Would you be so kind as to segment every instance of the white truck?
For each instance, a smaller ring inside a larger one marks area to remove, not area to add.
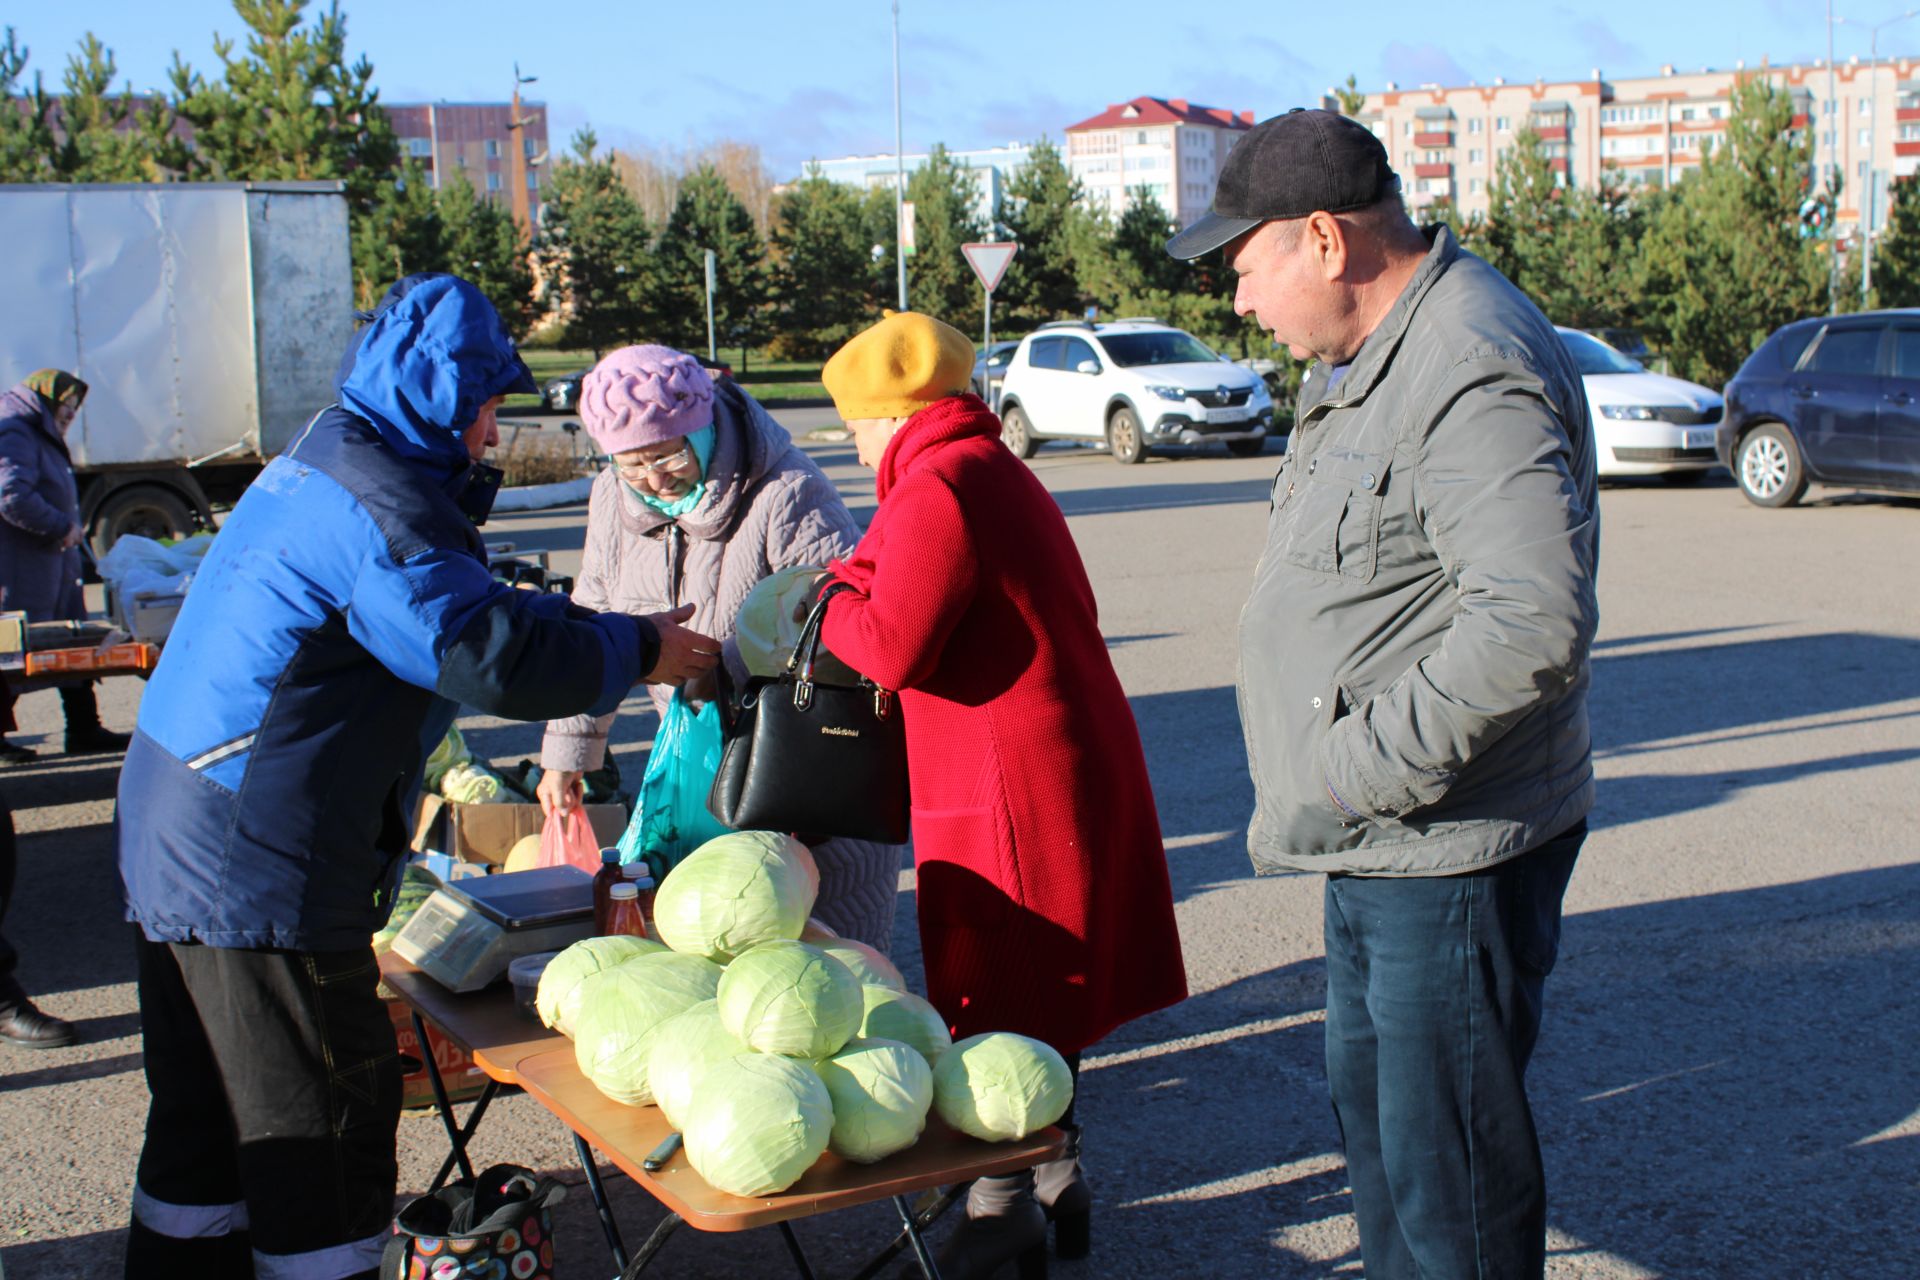
[[[67,438],[80,486],[81,517],[96,557],[123,534],[176,538],[212,524],[213,508],[232,504],[263,466],[333,399],[333,377],[355,326],[347,208],[341,184],[332,182],[0,185],[0,389],[45,366],[71,371],[89,384],[89,394]]]

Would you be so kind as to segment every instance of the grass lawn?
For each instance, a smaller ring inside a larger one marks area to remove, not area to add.
[[[721,350],[721,359],[730,364],[741,387],[757,399],[764,401],[827,401],[828,397],[820,380],[820,364],[815,362],[771,361],[761,359],[757,353],[749,357],[743,371],[738,348]],[[538,383],[594,364],[591,351],[535,349],[521,352]],[[514,396],[508,398],[505,409],[524,411],[538,405],[537,396]]]

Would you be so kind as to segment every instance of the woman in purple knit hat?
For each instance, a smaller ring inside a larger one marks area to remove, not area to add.
[[[585,550],[573,598],[586,608],[654,612],[692,603],[696,611],[687,626],[722,640],[732,675],[742,682],[747,674],[732,637],[742,604],[755,584],[782,569],[827,563],[852,551],[861,532],[831,482],[760,405],[727,378],[716,383],[691,356],[662,346],[642,345],[610,352],[584,379],[579,407],[583,426],[613,462],[596,480],[590,500]],[[813,847],[822,880],[814,915],[837,932],[889,951],[901,848],[837,838]],[[602,765],[612,717],[581,716],[549,723],[543,745],[540,801],[549,812],[581,803],[581,775]],[[654,690],[655,707],[664,714],[671,689]],[[690,696],[712,696],[712,690],[689,687]]]

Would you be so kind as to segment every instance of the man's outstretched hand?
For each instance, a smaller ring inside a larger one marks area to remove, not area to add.
[[[684,605],[669,612],[646,615],[659,635],[659,654],[654,664],[642,677],[643,682],[677,686],[714,669],[720,657],[722,643],[682,625],[695,611],[694,605]]]

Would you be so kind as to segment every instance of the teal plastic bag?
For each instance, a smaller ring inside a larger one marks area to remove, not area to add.
[[[734,831],[711,815],[706,802],[724,749],[719,704],[710,700],[695,711],[676,689],[670,701],[648,759],[634,814],[618,845],[623,863],[645,860],[657,881],[693,851],[711,839]]]

